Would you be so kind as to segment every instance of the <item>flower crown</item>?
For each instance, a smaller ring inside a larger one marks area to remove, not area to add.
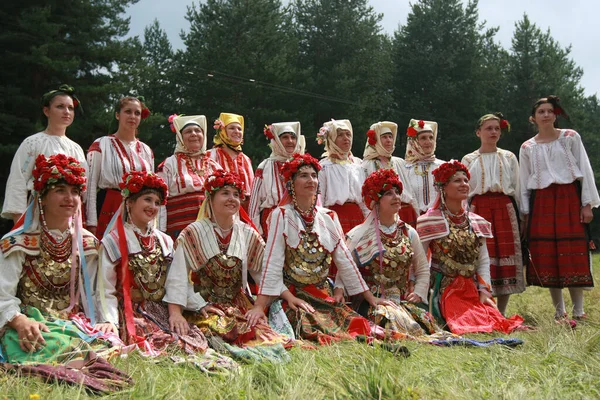
[[[48,185],[54,184],[63,181],[70,185],[78,186],[81,192],[86,189],[86,183],[85,168],[81,166],[80,162],[74,158],[63,154],[59,154],[53,155],[47,158],[44,154],[39,154],[35,162],[35,166],[32,173],[34,181],[34,190],[40,194],[46,189]]]
[[[204,189],[206,193],[212,195],[217,191],[227,186],[231,186],[236,188],[239,192],[241,201],[245,199],[245,184],[238,174],[232,172],[228,172],[223,170],[216,170],[207,178],[204,184]]]
[[[270,140],[273,140],[275,137],[272,130],[273,130],[273,126],[271,125],[265,125],[264,129],[263,130],[264,135]]]
[[[150,172],[133,171],[123,174],[122,181],[119,185],[122,197],[125,199],[134,194],[138,193],[145,188],[151,188],[162,192],[162,205],[166,204],[166,200],[168,196],[168,189],[166,184],[162,178],[155,174]]]
[[[285,183],[291,181],[300,168],[304,166],[312,166],[318,173],[322,168],[318,161],[308,153],[303,154],[295,153],[292,157],[281,166],[280,171]]]
[[[442,186],[446,184],[451,179],[453,175],[460,171],[465,172],[466,176],[470,181],[470,173],[468,169],[465,165],[460,162],[456,160],[452,160],[442,164],[437,168],[432,171],[434,178],[434,184],[438,186]]]
[[[425,125],[425,123],[422,119],[418,121],[412,121],[407,129],[407,136],[412,138],[417,136],[419,131],[415,128],[423,129]]]
[[[375,146],[377,142],[377,135],[375,131],[376,130],[370,129],[367,132],[368,144],[371,146]]]
[[[403,190],[403,185],[395,171],[391,169],[380,169],[368,176],[362,187],[362,196],[366,206],[371,210],[372,210],[376,203],[380,200],[384,193],[394,187],[398,188],[401,194]]]

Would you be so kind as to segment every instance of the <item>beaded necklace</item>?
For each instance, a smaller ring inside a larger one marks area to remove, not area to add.
[[[40,219],[42,227],[40,238],[40,246],[41,250],[49,255],[54,261],[61,263],[68,259],[72,252],[72,236],[69,232],[65,237],[55,238],[48,228],[45,218],[44,212],[41,201],[41,197],[38,197],[38,206],[40,214]]]

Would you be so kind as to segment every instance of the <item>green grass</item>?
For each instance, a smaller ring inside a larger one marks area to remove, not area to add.
[[[567,399],[600,398],[600,292],[595,290],[585,293],[585,307],[590,319],[573,330],[556,325],[553,320],[553,309],[548,291],[540,288],[528,288],[524,294],[511,298],[509,313],[519,312],[536,330],[532,332],[520,332],[510,336],[522,338],[526,343],[517,349],[495,346],[488,348],[443,348],[411,342],[404,343],[411,351],[411,357],[403,358],[384,350],[357,343],[344,343],[314,350],[293,349],[290,353],[292,361],[283,365],[263,364],[243,365],[238,373],[227,376],[206,376],[194,367],[174,365],[166,360],[158,363],[135,355],[113,361],[117,366],[131,374],[136,384],[124,391],[105,397],[112,398],[161,399],[270,399],[275,398],[298,399],[430,399],[434,398],[453,399]],[[79,387],[55,384],[50,385],[34,378],[20,378],[10,375],[0,375],[0,398],[29,399],[31,394],[38,394],[41,399],[74,399],[95,397]],[[596,281],[600,278],[600,257],[595,255]],[[475,338],[486,339],[495,335],[471,335]],[[565,289],[565,298],[569,301],[568,293]]]

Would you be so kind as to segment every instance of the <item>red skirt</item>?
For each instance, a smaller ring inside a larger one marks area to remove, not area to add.
[[[518,315],[515,315],[507,319],[495,308],[480,302],[479,293],[473,279],[465,277],[459,275],[445,288],[440,303],[441,312],[451,332],[457,334],[499,331],[505,333],[510,333],[523,323],[523,318]]]
[[[123,198],[120,191],[115,189],[106,189],[104,198],[101,205],[98,205],[100,211],[98,215],[96,231],[96,237],[100,240],[102,239],[106,229],[112,218],[121,205]]]
[[[414,209],[410,204],[406,203],[402,203],[401,208],[398,213],[401,220],[407,224],[411,225],[412,227],[416,228],[417,215]]]
[[[276,207],[272,207],[270,208],[266,208],[261,210],[260,213],[260,222],[263,234],[262,233],[263,238],[266,241],[268,234],[268,223],[270,215],[272,212]]]
[[[342,205],[338,205],[338,204],[326,207],[331,210],[336,212],[338,216],[340,223],[344,233],[346,233],[356,226],[360,224],[364,221],[364,217],[360,206],[356,203],[347,202]]]
[[[166,206],[167,214],[167,234],[174,240],[176,240],[180,232],[191,223],[197,219],[199,209],[205,198],[204,194],[200,192],[193,192],[169,198]]]
[[[530,255],[530,262],[527,268],[527,282],[532,285],[552,288],[575,287],[593,287],[589,249],[589,242],[584,224],[580,223],[580,210],[581,204],[577,182],[569,184],[561,185],[553,184],[547,188],[533,191],[531,196],[530,215],[528,230],[528,239]]]
[[[493,193],[489,192],[482,195],[474,196],[471,203],[474,208],[474,212],[489,221],[492,225],[493,238],[487,238],[487,247],[490,259],[490,265],[491,283],[494,296],[505,295],[524,292],[525,288],[525,281],[517,210],[511,197],[501,193]]]

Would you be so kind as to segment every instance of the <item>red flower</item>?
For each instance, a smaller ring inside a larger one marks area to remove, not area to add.
[[[407,130],[407,136],[412,137],[416,137],[418,132],[417,131],[414,127],[410,126]]]
[[[425,123],[423,120],[419,120],[418,123],[419,128],[422,129],[424,128],[425,124]]]
[[[141,119],[143,120],[149,117],[151,113],[148,107],[144,107],[141,112]]]
[[[35,167],[32,173],[34,180],[34,190],[40,193],[45,189],[47,185],[63,181],[71,185],[78,186],[81,191],[85,191],[86,185],[85,168],[82,167],[77,159],[61,154],[53,155],[47,158],[41,153],[36,159]]]
[[[223,170],[216,170],[207,178],[204,184],[204,189],[208,194],[212,194],[226,186],[230,186],[234,187],[239,190],[240,199],[244,201],[245,195],[245,184],[238,174],[231,172],[227,172]]]
[[[455,174],[459,171],[465,172],[466,176],[470,181],[470,174],[468,168],[463,164],[456,160],[452,160],[444,163],[434,170],[433,169],[432,173],[434,177],[434,181],[436,185],[441,186],[445,185],[451,178]]]
[[[380,169],[368,176],[363,185],[361,193],[366,206],[372,210],[383,194],[388,190],[394,187],[398,188],[400,193],[402,194],[403,186],[396,172],[390,169]]]
[[[374,146],[376,145],[377,141],[376,132],[373,130],[371,129],[367,131],[368,143],[369,145]]]
[[[265,125],[264,129],[263,130],[264,135],[270,140],[272,140],[274,139],[274,135],[272,131],[272,125]]]
[[[558,116],[558,115],[562,115],[563,113],[563,111],[561,107],[559,106],[554,106],[553,111],[554,114]]]
[[[283,164],[280,169],[280,172],[285,182],[291,181],[293,177],[298,171],[302,166],[308,165],[313,167],[316,172],[318,172],[321,170],[321,166],[317,160],[308,153],[303,154],[295,153],[292,158]]]
[[[123,174],[122,181],[119,185],[123,197],[127,198],[133,194],[140,192],[143,188],[153,188],[163,193],[163,198],[162,205],[166,204],[166,200],[168,196],[168,189],[166,184],[162,178],[155,174],[150,172],[149,173],[138,171],[134,171]]]
[[[77,99],[73,99],[73,104],[74,108],[78,108],[79,106],[79,101]]]

